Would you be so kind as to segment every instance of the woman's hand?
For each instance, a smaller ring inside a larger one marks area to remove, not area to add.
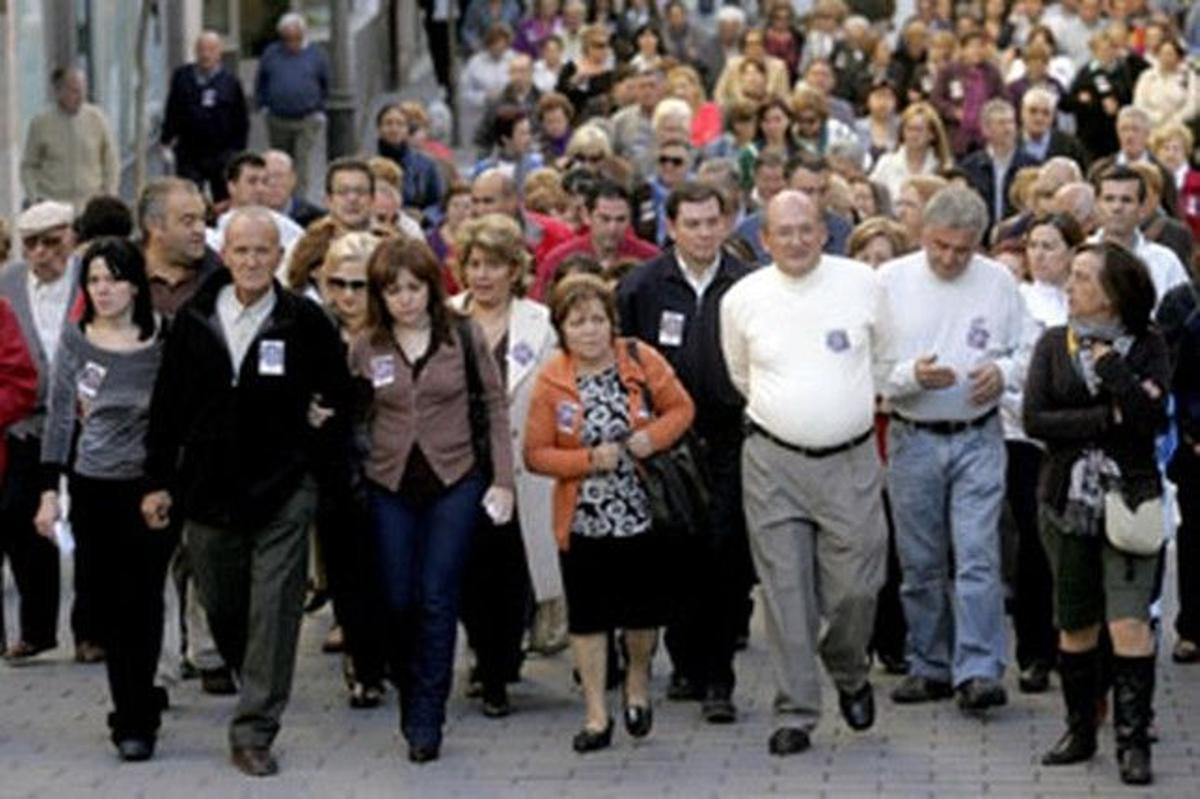
[[[644,459],[655,453],[655,447],[649,435],[646,431],[642,430],[633,434],[627,441],[627,446],[630,452],[638,459]]]
[[[51,491],[44,491],[41,496],[39,507],[34,518],[34,525],[39,535],[50,540],[54,540],[54,527],[59,518],[60,514],[57,492]]]
[[[512,490],[494,485],[485,492],[481,503],[493,524],[499,526],[506,524],[512,519],[515,501]]]
[[[1103,358],[1113,351],[1111,347],[1108,343],[1101,341],[1093,341],[1090,348],[1091,354],[1095,362],[1099,362]]]
[[[620,445],[613,443],[607,443],[593,447],[590,451],[591,470],[598,473],[614,471],[617,467],[620,454]]]

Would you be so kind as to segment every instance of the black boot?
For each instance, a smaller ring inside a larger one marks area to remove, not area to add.
[[[1083,653],[1059,652],[1060,679],[1064,701],[1067,711],[1067,730],[1054,747],[1044,754],[1041,763],[1046,766],[1065,765],[1086,761],[1095,754],[1097,747],[1095,709],[1098,652],[1093,650]]]
[[[1118,761],[1122,783],[1133,785],[1145,785],[1152,781],[1149,729],[1152,717],[1152,707],[1155,679],[1155,660],[1154,656],[1134,657],[1113,656],[1114,695],[1114,723]]]

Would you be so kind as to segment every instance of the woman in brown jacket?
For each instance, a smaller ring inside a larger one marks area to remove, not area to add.
[[[463,570],[482,511],[497,525],[507,524],[513,513],[513,463],[505,392],[482,330],[446,306],[439,263],[426,243],[408,238],[387,239],[376,248],[368,264],[368,326],[351,347],[350,364],[353,375],[369,381],[373,392],[368,415],[369,449],[363,466],[369,485],[373,543],[392,635],[392,673],[400,694],[401,725],[413,763],[437,759],[452,673]],[[487,413],[472,419],[472,404]]]
[[[572,742],[580,754],[610,745],[613,725],[605,702],[606,632],[623,628],[629,661],[624,690],[624,723],[632,737],[646,736],[653,725],[648,689],[649,667],[664,613],[661,588],[665,564],[660,540],[652,533],[649,499],[638,475],[637,461],[672,446],[688,428],[694,416],[693,403],[666,360],[651,347],[618,337],[614,294],[601,279],[589,274],[563,279],[554,292],[550,310],[564,350],[542,368],[532,392],[525,439],[525,461],[530,470],[555,477],[554,532],[560,548],[572,648],[587,703],[586,725]]]

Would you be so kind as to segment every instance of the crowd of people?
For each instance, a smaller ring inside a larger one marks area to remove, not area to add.
[[[198,674],[205,691],[239,696],[228,734],[234,765],[251,776],[276,773],[272,746],[289,696],[302,616],[329,595],[350,706],[375,708],[392,681],[412,762],[439,758],[460,622],[473,658],[467,689],[487,717],[506,717],[527,651],[551,655],[569,645],[585,706],[575,752],[610,747],[615,725],[607,691],[620,689],[620,721],[635,739],[653,731],[650,666],[661,637],[672,666],[666,699],[696,702],[706,723],[737,722],[735,653],[746,644],[757,581],[775,687],[773,755],[806,751],[822,712],[820,660],[851,730],[869,730],[876,715],[871,663],[896,676],[895,704],[956,700],[970,714],[1008,703],[1003,677],[1014,652],[1022,693],[1061,685],[1068,730],[1041,761],[1056,766],[1090,760],[1110,706],[1122,781],[1149,783],[1162,568],[1173,536],[1180,596],[1170,653],[1177,664],[1200,663],[1200,293],[1192,275],[1200,216],[1200,174],[1193,166],[1200,79],[1189,61],[1200,13],[1169,0],[918,2],[907,19],[889,2],[739,3],[468,0],[457,13],[430,3],[426,23],[436,70],[475,153],[459,166],[433,105],[404,101],[378,110],[376,152],[331,160],[321,188],[306,189],[328,73],[298,14],[286,14],[261,61],[252,98],[265,113],[271,150],[247,152],[248,99],[220,61],[221,37],[207,31],[172,80],[162,143],[174,148],[177,175],[150,180],[131,209],[114,196],[111,138],[78,70],[55,71],[56,104],[31,126],[22,165],[27,204],[15,223],[20,249],[0,274],[0,427],[6,429],[0,540],[20,592],[20,631],[0,644],[17,664],[58,646],[59,546],[74,539],[73,637],[79,662],[106,662],[113,707],[107,723],[123,760],[153,756],[170,674]],[[662,459],[686,462],[704,486],[687,530],[663,522]],[[463,47],[460,74],[446,57]]]

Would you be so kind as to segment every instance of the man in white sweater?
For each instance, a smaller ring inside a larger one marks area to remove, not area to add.
[[[1018,354],[1027,317],[1015,282],[1004,266],[975,253],[989,222],[985,203],[970,188],[950,187],[937,192],[926,205],[921,250],[883,265],[878,272],[883,290],[879,383],[893,410],[888,443],[888,485],[903,576],[901,596],[909,627],[910,673],[892,694],[895,702],[910,703],[948,698],[956,687],[962,709],[980,710],[1005,704],[1007,698],[1000,681],[1005,666],[1006,644],[998,524],[1004,495],[1006,456],[997,406],[1005,385],[1021,380]]]
[[[865,264],[821,253],[828,234],[818,205],[806,194],[789,190],[774,196],[768,207],[761,235],[774,264],[749,274],[728,290],[721,303],[721,345],[732,383],[747,399],[748,430],[742,456],[744,502],[750,545],[764,594],[769,646],[777,689],[775,710],[790,719],[770,737],[771,754],[786,755],[806,750],[821,711],[820,677],[815,663],[818,652],[838,691],[842,715],[851,728],[864,731],[873,724],[875,711],[866,648],[872,631],[876,596],[885,574],[886,530],[882,507],[883,472],[873,441],[874,394],[872,360],[880,292],[874,273]]]

